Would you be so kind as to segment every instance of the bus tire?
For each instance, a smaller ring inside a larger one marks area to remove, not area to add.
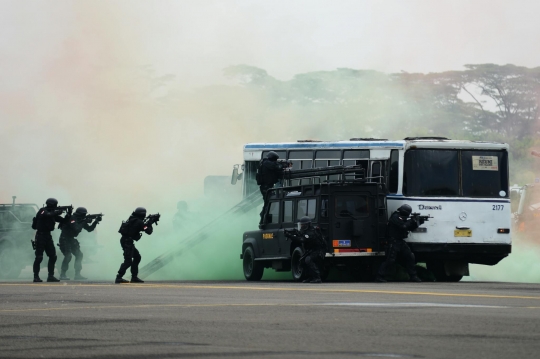
[[[306,274],[304,269],[301,263],[300,264],[300,259],[304,253],[301,247],[296,247],[293,251],[291,255],[291,271],[293,279],[298,282],[303,280],[306,278]]]
[[[461,275],[447,275],[444,266],[444,262],[428,262],[427,264],[426,262],[427,269],[434,275],[437,282],[458,282],[464,277]]]
[[[255,261],[255,255],[252,246],[247,246],[244,251],[243,256],[243,270],[246,280],[251,281],[257,281],[261,280],[264,272],[264,268],[262,263]]]

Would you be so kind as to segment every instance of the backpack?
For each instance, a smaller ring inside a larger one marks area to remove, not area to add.
[[[122,221],[122,223],[118,231],[121,235],[126,236],[129,234],[129,220],[125,221]]]
[[[35,217],[33,217],[32,222],[31,228],[35,230],[37,230],[37,218]]]

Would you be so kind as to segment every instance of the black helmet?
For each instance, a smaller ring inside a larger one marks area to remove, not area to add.
[[[299,227],[298,230],[304,230],[308,229],[311,225],[311,219],[307,216],[305,216],[301,218],[298,223]]]
[[[86,216],[88,212],[86,208],[82,207],[79,207],[75,210],[74,215],[74,216],[78,217],[82,217],[81,218]]]
[[[56,208],[58,204],[58,201],[54,198],[50,198],[45,201],[47,209],[48,208]]]
[[[401,214],[400,215],[407,217],[411,214],[412,210],[411,206],[407,204],[405,204],[400,207],[399,207],[397,211]]]
[[[277,161],[275,160],[279,159],[279,155],[275,152],[274,151],[270,151],[267,155],[268,160],[273,161]]]
[[[144,219],[146,216],[146,209],[142,207],[137,207],[133,213],[132,215],[141,219]]]

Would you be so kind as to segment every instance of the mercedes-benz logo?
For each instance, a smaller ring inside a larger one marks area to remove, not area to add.
[[[465,221],[467,218],[467,214],[465,212],[461,212],[459,215],[459,219],[462,221]]]

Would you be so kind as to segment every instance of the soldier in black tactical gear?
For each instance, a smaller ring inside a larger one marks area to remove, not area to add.
[[[75,275],[74,280],[83,280],[87,279],[80,274],[82,267],[83,252],[81,252],[79,243],[76,237],[80,234],[83,229],[89,232],[93,231],[101,220],[101,217],[97,217],[90,226],[89,224],[93,221],[86,218],[87,212],[86,208],[82,207],[78,207],[72,215],[67,214],[59,227],[61,229],[61,233],[59,241],[59,247],[64,256],[61,268],[60,280],[71,280],[65,275],[73,254],[75,257],[75,264],[74,262]]]
[[[424,219],[420,218],[417,220],[414,218],[408,219],[412,211],[411,206],[404,204],[395,211],[391,216],[388,222],[389,241],[386,256],[386,260],[380,265],[376,280],[378,282],[387,282],[384,278],[386,267],[395,263],[396,259],[399,254],[405,259],[406,269],[410,277],[410,281],[417,282],[421,282],[417,275],[415,268],[415,258],[409,247],[404,239],[408,237],[409,232],[416,229],[420,225],[424,223]]]
[[[264,159],[260,163],[257,174],[257,183],[260,187],[260,191],[262,195],[265,202],[263,208],[261,212],[261,223],[262,223],[264,214],[267,204],[266,198],[265,197],[267,190],[273,188],[276,183],[281,179],[283,175],[283,171],[291,165],[287,162],[278,162],[279,156],[276,152],[270,151]]]
[[[298,229],[292,233],[286,233],[286,235],[294,241],[302,242],[305,252],[301,259],[303,266],[307,273],[306,279],[302,283],[322,283],[321,276],[321,272],[327,248],[323,235],[319,227],[312,226],[311,219],[305,215],[298,221]]]
[[[153,231],[152,223],[145,223],[146,209],[138,206],[126,222],[123,222],[119,232],[122,234],[120,241],[123,251],[124,261],[121,265],[116,278],[115,283],[128,283],[128,281],[121,278],[131,266],[131,283],[143,283],[145,282],[138,277],[138,266],[141,260],[141,255],[135,246],[134,241],[138,241],[142,236],[143,231],[149,235],[151,235]]]
[[[49,258],[48,263],[48,273],[47,282],[60,282],[57,278],[54,277],[54,270],[57,257],[55,248],[51,233],[55,227],[55,223],[59,223],[63,221],[64,218],[60,216],[64,210],[58,208],[58,201],[52,197],[46,200],[46,205],[38,211],[34,219],[33,218],[32,228],[36,230],[35,240],[33,244],[35,251],[35,260],[33,266],[34,278],[33,282],[42,282],[39,276],[40,269],[40,265],[43,259],[43,253],[45,252]]]

